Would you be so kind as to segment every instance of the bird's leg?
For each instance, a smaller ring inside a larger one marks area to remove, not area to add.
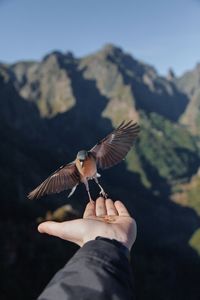
[[[78,184],[76,184],[72,189],[68,196],[69,199],[75,191]]]
[[[105,198],[107,198],[108,195],[106,194],[102,186],[100,185],[97,177],[94,177],[95,182],[96,182],[100,189],[100,195],[101,195]]]
[[[84,183],[86,187],[87,192],[89,197],[90,202],[93,203],[95,202],[93,201],[89,190],[89,185],[87,180],[85,180]]]

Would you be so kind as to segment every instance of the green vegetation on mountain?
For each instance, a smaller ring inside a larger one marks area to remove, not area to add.
[[[192,236],[189,242],[190,246],[197,251],[200,256],[200,229],[198,229]]]
[[[188,202],[189,206],[195,209],[195,210],[200,216],[200,178],[198,178],[196,183],[194,187],[193,185],[192,187],[189,191],[188,189],[187,196],[189,201]]]
[[[127,159],[128,163],[128,167],[130,170],[140,174],[143,184],[147,187],[152,187],[152,182],[157,179],[148,175],[149,168],[153,168],[156,173],[170,184],[181,179],[188,179],[196,170],[199,159],[198,149],[195,138],[192,136],[186,128],[174,123],[155,113],[152,113],[147,116],[144,112],[140,112],[140,119],[141,131],[138,143],[136,145],[136,154],[135,150],[131,151]]]
[[[177,184],[172,190],[172,197],[174,200],[182,205],[190,207],[195,210],[198,215],[200,215],[200,196],[199,198],[200,192],[200,181],[199,170],[198,173],[191,178],[189,182],[182,183]]]

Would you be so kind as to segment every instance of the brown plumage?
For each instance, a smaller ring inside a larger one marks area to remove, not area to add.
[[[75,164],[73,163],[69,163],[68,165],[62,166],[51,175],[35,189],[31,192],[29,193],[28,198],[30,199],[39,198],[45,194],[58,193],[64,190],[71,189],[78,183],[80,179],[78,170],[77,169]]]
[[[85,184],[89,197],[90,201],[92,201],[91,196],[89,191],[88,180],[93,178],[100,188],[100,193],[106,198],[106,194],[101,186],[98,181],[98,177],[101,177],[97,172],[97,166],[102,169],[109,168],[119,163],[123,159],[124,159],[128,152],[131,148],[134,140],[138,135],[139,131],[139,125],[131,121],[127,122],[123,121],[117,128],[98,143],[89,151],[82,150],[78,152],[76,159],[72,162],[66,165],[61,167],[51,175],[35,189],[29,193],[28,198],[31,199],[38,198],[46,194],[57,193],[68,189],[72,189],[72,190],[68,197],[70,197],[74,192],[78,184],[81,182]]]

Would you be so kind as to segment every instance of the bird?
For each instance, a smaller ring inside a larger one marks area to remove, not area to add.
[[[84,183],[89,197],[89,201],[93,203],[93,201],[90,193],[88,181],[93,179],[100,188],[100,195],[107,199],[107,195],[103,188],[100,184],[98,178],[102,176],[98,173],[97,168],[104,169],[112,167],[122,161],[132,147],[134,141],[137,137],[140,131],[140,127],[137,122],[131,121],[123,121],[120,125],[88,151],[86,150],[79,150],[75,160],[62,166],[54,172],[44,181],[41,184],[28,194],[28,198],[32,200],[37,199],[45,195],[56,193],[69,189],[72,189],[67,198],[71,197],[80,183]]]

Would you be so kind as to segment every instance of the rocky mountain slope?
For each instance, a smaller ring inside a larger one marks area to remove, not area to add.
[[[145,299],[153,294],[155,299],[171,299],[171,295],[164,292],[168,286],[174,286],[173,292],[176,297],[181,295],[183,299],[194,299],[192,289],[198,289],[195,280],[200,274],[198,273],[200,261],[198,254],[189,243],[191,237],[200,225],[200,218],[193,209],[184,207],[169,200],[174,186],[183,181],[188,181],[198,170],[200,158],[197,138],[191,134],[187,127],[179,122],[187,111],[191,101],[188,93],[182,90],[173,79],[159,76],[154,68],[137,60],[113,45],[108,45],[97,52],[84,58],[75,58],[72,53],[53,52],[49,54],[40,62],[19,62],[13,65],[0,64],[0,136],[1,140],[0,155],[1,202],[0,207],[2,221],[1,226],[12,233],[8,240],[2,231],[3,248],[7,256],[0,264],[6,275],[1,279],[6,288],[1,296],[11,300],[14,293],[21,299],[35,299],[42,287],[53,273],[71,255],[72,247],[66,254],[61,241],[41,237],[36,232],[36,220],[46,215],[48,210],[53,210],[69,201],[75,210],[81,213],[87,200],[85,189],[81,186],[71,200],[66,199],[66,191],[58,195],[46,197],[36,202],[29,203],[26,196],[29,191],[59,166],[72,160],[78,149],[89,149],[124,119],[135,119],[141,124],[140,137],[124,162],[110,170],[102,172],[101,183],[113,199],[122,198],[136,219],[139,231],[138,239],[134,249],[135,259],[133,263],[136,276],[138,299]],[[42,280],[37,276],[35,289],[31,288],[32,279],[40,266]],[[186,270],[191,277],[187,287],[183,275]],[[96,187],[91,183],[92,195],[98,195]],[[16,270],[16,274],[10,276],[13,266]],[[22,239],[23,248],[17,239],[19,235]],[[48,249],[47,256],[43,255],[43,248]],[[48,270],[44,266],[48,263],[53,266]],[[18,273],[25,279],[21,283]],[[163,272],[168,274],[167,278],[162,277]],[[174,270],[178,279],[174,279]],[[28,231],[32,239],[27,237]],[[10,283],[14,289],[8,288]],[[10,278],[7,283],[4,278]],[[55,256],[60,259],[55,261]]]
[[[181,91],[185,93],[188,97],[190,100],[188,104],[187,108],[181,118],[181,122],[182,124],[186,124],[191,131],[193,133],[197,135],[199,134],[200,124],[200,64],[197,64],[195,68],[193,70],[189,71],[184,74],[179,78],[175,79],[175,83]]]

